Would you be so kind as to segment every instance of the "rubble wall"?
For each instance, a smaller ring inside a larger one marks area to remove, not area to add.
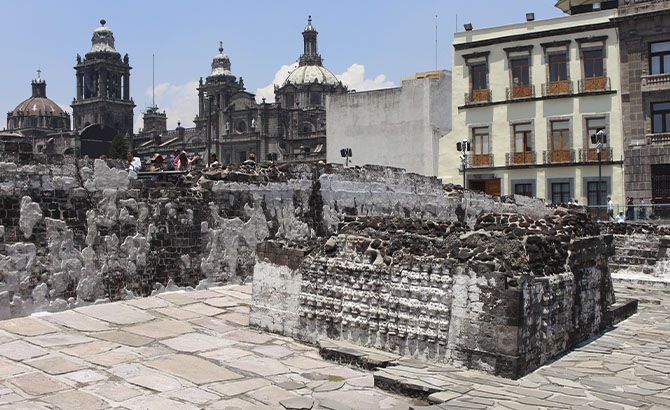
[[[613,235],[616,252],[610,259],[609,264],[612,272],[619,272],[623,274],[636,276],[640,274],[647,275],[652,278],[667,280],[670,274],[670,227],[661,225],[637,223],[608,223],[601,223],[602,230]]]
[[[122,169],[123,164],[23,153],[17,148],[16,153],[5,153],[0,160],[0,317],[19,316],[42,310],[60,310],[101,299],[116,299],[146,295],[172,282],[179,286],[196,287],[218,282],[241,282],[250,278],[254,270],[256,245],[268,239],[306,240],[327,236],[334,232],[341,221],[358,216],[390,215],[440,220],[462,220],[473,224],[478,212],[491,209],[506,210],[519,209],[532,214],[546,212],[540,201],[516,203],[508,198],[503,201],[443,186],[437,179],[407,173],[400,169],[379,167],[351,168],[297,164],[281,167],[237,168],[193,174],[176,184],[136,179],[136,175]]]
[[[392,218],[360,218],[343,225],[338,232],[307,255],[298,267],[295,261],[301,258],[288,247],[284,256],[276,244],[259,246],[272,252],[258,251],[259,262],[254,277],[254,294],[251,318],[251,325],[313,343],[326,339],[341,340],[423,360],[454,364],[513,378],[526,374],[602,330],[607,308],[614,300],[607,264],[612,246],[611,236],[600,236],[597,226],[581,211],[558,210],[545,218],[535,219],[519,214],[484,213],[472,226],[456,221],[431,222]],[[264,296],[273,292],[278,282],[287,285],[269,305]]]

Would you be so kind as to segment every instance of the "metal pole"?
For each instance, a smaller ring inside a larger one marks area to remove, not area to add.
[[[600,215],[601,210],[600,205],[601,192],[602,182],[602,164],[601,160],[602,146],[602,142],[600,141],[600,137],[599,135],[598,144],[598,171],[599,169],[597,196],[597,202],[599,209],[598,215]]]
[[[212,109],[211,111],[212,99],[210,94],[208,97],[208,110],[207,133],[207,148],[206,152],[207,157],[206,158],[205,163],[208,167],[211,157],[210,151],[211,149],[211,119]]]

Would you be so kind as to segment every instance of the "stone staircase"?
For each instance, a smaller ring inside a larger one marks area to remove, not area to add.
[[[670,236],[662,236],[642,234],[634,234],[632,235],[614,235],[615,254],[609,258],[609,263],[610,271],[613,272],[624,270],[635,273],[653,274],[657,263],[668,258],[668,250],[670,247]]]

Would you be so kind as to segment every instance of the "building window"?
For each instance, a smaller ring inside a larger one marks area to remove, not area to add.
[[[570,142],[570,124],[569,120],[558,120],[554,121],[551,121],[551,147],[552,151],[565,151],[570,150],[571,145]]]
[[[603,49],[596,49],[594,50],[587,50],[583,51],[582,58],[583,58],[584,76],[585,78],[604,77],[604,70]]]
[[[472,90],[484,90],[488,89],[487,82],[487,68],[486,64],[479,64],[471,66]]]
[[[654,75],[670,73],[670,41],[664,42],[650,43],[650,71],[652,75]]]
[[[472,147],[473,153],[472,166],[483,166],[492,165],[490,160],[489,149],[489,134],[488,127],[472,128]]]
[[[246,132],[247,128],[246,122],[242,120],[241,120],[237,122],[235,126],[235,130],[239,133],[243,133]]]
[[[294,95],[292,94],[287,94],[285,97],[286,108],[293,108],[295,104],[294,97]]]
[[[548,56],[549,74],[549,78],[550,82],[559,82],[568,80],[567,57],[567,53],[562,53],[558,54],[551,54]]]
[[[652,132],[656,134],[657,133],[666,133],[670,132],[670,102],[664,102],[660,103],[652,103]]]
[[[551,183],[552,195],[552,204],[565,204],[569,203],[571,199],[570,196],[571,191],[569,182],[561,182],[557,183]]]
[[[533,184],[529,183],[517,183],[515,184],[514,185],[514,193],[515,195],[519,195],[531,197],[533,196]]]
[[[321,101],[322,101],[320,92],[311,92],[310,95],[310,102],[312,106],[316,106],[321,105]]]
[[[591,136],[596,134],[598,131],[606,129],[606,117],[599,117],[597,118],[588,118],[586,121],[586,135],[588,142],[589,149],[596,149],[598,145],[591,140]],[[607,146],[606,142],[603,146]]]
[[[511,60],[512,82],[512,98],[522,98],[531,96],[530,77],[530,66],[529,57],[525,57],[521,58],[516,58]]]
[[[607,199],[607,181],[588,181],[587,184],[587,196],[588,206],[601,206],[606,205]]]
[[[532,131],[531,128],[532,127],[530,123],[523,124],[517,124],[513,126],[514,130],[514,153],[521,153],[525,152],[532,151],[531,142]]]

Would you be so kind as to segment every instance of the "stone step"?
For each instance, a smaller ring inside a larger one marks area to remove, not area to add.
[[[395,363],[400,357],[400,356],[373,349],[362,347],[348,342],[329,340],[331,339],[322,339],[318,341],[319,353],[324,359],[343,364],[348,364],[370,370],[380,368],[384,368]]]
[[[637,312],[638,306],[638,299],[629,299],[628,300],[624,300],[615,303],[608,308],[605,320],[606,326],[613,326],[622,321],[628,318]]]

